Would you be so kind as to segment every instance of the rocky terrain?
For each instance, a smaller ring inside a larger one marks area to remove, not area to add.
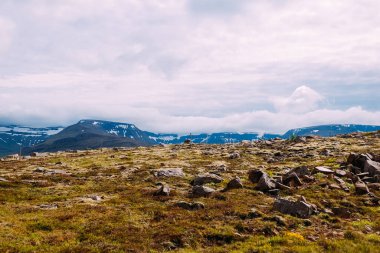
[[[31,157],[9,157],[0,161],[0,252],[256,252],[378,252],[380,245],[380,132],[350,134],[327,138],[317,137],[297,137],[286,140],[278,138],[273,140],[217,145],[191,143],[130,148],[105,148],[93,150],[36,154]]]

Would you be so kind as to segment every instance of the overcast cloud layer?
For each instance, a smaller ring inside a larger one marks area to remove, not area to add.
[[[321,124],[336,123],[380,124],[380,14],[380,1],[374,0],[317,1],[237,0],[109,0],[105,1],[91,0],[27,0],[21,1],[1,0],[0,8],[0,124],[13,123],[38,126],[72,124],[83,118],[91,118],[135,123],[141,129],[159,132],[260,131],[281,133],[290,128]]]

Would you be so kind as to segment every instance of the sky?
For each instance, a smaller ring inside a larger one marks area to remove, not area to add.
[[[1,0],[0,5],[0,124],[19,124],[31,126],[66,126],[83,119],[98,119],[134,123],[141,129],[157,132],[188,133],[231,131],[284,133],[287,129],[324,124],[367,124],[380,125],[380,14],[380,0],[313,1],[293,0],[99,0]]]

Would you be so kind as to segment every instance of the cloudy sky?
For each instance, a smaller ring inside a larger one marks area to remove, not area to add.
[[[36,126],[72,124],[84,118],[91,118],[135,123],[141,129],[160,132],[260,131],[281,133],[290,128],[331,123],[380,124],[380,14],[380,0],[313,1],[293,0],[85,0],[0,0],[0,124],[12,123]]]

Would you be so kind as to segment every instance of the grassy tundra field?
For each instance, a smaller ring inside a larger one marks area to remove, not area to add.
[[[0,252],[227,252],[380,252],[380,210],[379,203],[380,189],[379,178],[351,164],[348,158],[351,153],[362,154],[369,153],[377,167],[380,151],[380,132],[364,134],[356,134],[327,138],[293,138],[289,140],[276,140],[237,144],[215,145],[189,144],[147,147],[128,149],[105,149],[52,153],[41,156],[20,158],[7,158],[0,160]],[[275,202],[280,199],[303,202],[302,206],[282,209],[277,207]],[[255,173],[265,174],[267,180],[254,177]],[[299,212],[298,208],[306,208],[306,214]],[[295,170],[296,177],[288,177]]]

